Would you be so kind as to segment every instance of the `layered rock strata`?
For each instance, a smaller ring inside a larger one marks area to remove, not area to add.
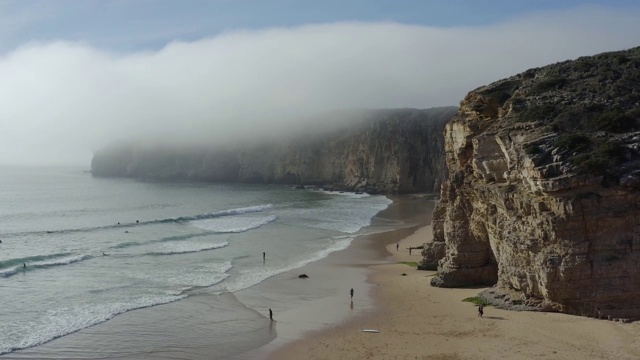
[[[304,134],[250,146],[225,146],[205,145],[189,147],[161,144],[145,145],[141,143],[118,144],[96,153],[92,161],[92,172],[94,176],[131,177],[150,180],[185,180],[290,184],[320,186],[335,190],[364,191],[371,193],[401,193],[438,191],[446,175],[444,156],[444,126],[453,116],[458,108],[447,107],[423,110],[411,109],[382,110],[363,112],[361,117],[338,129]]]
[[[452,287],[496,284],[489,294],[503,302],[533,308],[605,318],[639,319],[640,312],[640,48],[588,57],[530,70],[472,91],[463,100],[456,116],[445,128],[445,152],[449,180],[441,188],[441,199],[434,213],[433,226],[434,241],[425,248],[423,266],[437,264],[438,273],[431,281],[433,286]]]

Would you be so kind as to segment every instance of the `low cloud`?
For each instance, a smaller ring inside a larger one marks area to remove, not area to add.
[[[533,67],[595,53],[629,48],[640,45],[640,14],[597,7],[584,7],[568,11],[537,14],[490,26],[441,28],[387,23],[341,23],[230,32],[192,42],[172,42],[160,50],[119,53],[96,48],[86,44],[61,41],[27,44],[0,57],[0,141],[2,148],[0,163],[79,163],[88,165],[93,152],[115,140],[141,137],[219,143],[245,141],[303,125],[307,115],[331,109],[412,107],[423,108],[458,104],[467,92],[477,87]]]

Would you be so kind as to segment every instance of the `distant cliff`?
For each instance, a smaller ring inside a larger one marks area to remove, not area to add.
[[[357,120],[342,128],[298,135],[287,139],[265,142],[255,145],[218,147],[214,144],[203,146],[172,146],[165,144],[147,144],[139,142],[115,144],[96,153],[92,161],[92,175],[104,177],[131,177],[152,180],[186,180],[291,184],[324,186],[338,190],[365,191],[373,193],[437,192],[446,175],[444,156],[444,126],[453,116],[458,108],[445,107],[424,110],[412,109],[396,109],[368,111],[362,112]]]
[[[465,97],[456,116],[446,127],[445,133],[448,180],[442,187],[441,199],[434,213],[433,230],[435,241],[424,249],[423,267],[437,265],[438,273],[431,285],[446,287],[496,284],[485,296],[500,305],[557,311],[604,318],[639,319],[640,312],[640,47],[631,50],[602,54],[534,69],[474,90]]]

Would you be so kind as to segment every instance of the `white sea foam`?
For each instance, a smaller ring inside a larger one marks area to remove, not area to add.
[[[207,219],[221,217],[225,216],[238,215],[252,213],[261,212],[272,208],[272,204],[265,204],[263,205],[258,205],[246,207],[225,210],[209,213],[192,216],[187,216],[169,219],[167,220],[176,221],[187,221]]]
[[[0,271],[0,278],[4,277],[8,277],[16,274],[22,271],[46,268],[50,267],[67,265],[85,260],[92,258],[92,256],[88,255],[77,255],[68,257],[58,258],[54,260],[47,260],[32,262],[29,263],[25,269],[22,264],[11,267]]]
[[[152,274],[143,274],[142,277],[150,280],[154,280],[159,278],[163,279],[163,282],[170,285],[173,289],[180,292],[197,287],[206,287],[215,285],[220,283],[229,277],[227,273],[232,267],[231,261],[221,263],[212,263],[194,268],[184,268],[179,271],[173,270],[159,270]]]
[[[180,277],[176,278],[170,278],[169,281],[176,281],[184,286],[181,290],[186,290],[195,287],[206,287],[215,285],[220,283],[230,276],[226,272],[232,268],[232,266],[230,262],[224,264],[223,268],[210,269],[208,268],[201,269],[194,271],[185,278],[184,274],[180,274]]]
[[[298,224],[310,227],[337,231],[345,233],[352,234],[371,224],[371,219],[379,212],[387,208],[393,202],[384,196],[373,196],[367,195],[365,199],[357,199],[346,197],[334,196],[330,202],[330,206],[289,210],[293,213],[295,210],[295,216]]]
[[[226,291],[235,292],[251,287],[275,275],[301,267],[309,263],[325,258],[331,253],[346,249],[352,241],[354,237],[340,237],[338,238],[332,238],[328,247],[310,254],[305,254],[287,265],[275,268],[264,267],[241,270],[224,288]]]
[[[8,277],[13,275],[17,273],[19,267],[17,266],[13,266],[15,267],[8,268],[0,271],[0,277]]]
[[[277,216],[273,215],[268,216],[259,217],[251,216],[243,216],[221,217],[211,219],[192,221],[191,224],[199,228],[209,231],[219,233],[239,233],[255,229],[277,220]]]
[[[17,325],[8,323],[0,324],[0,339],[11,339],[11,345],[0,342],[0,354],[34,346],[108,320],[119,314],[132,310],[176,301],[188,297],[182,292],[195,287],[205,287],[217,284],[225,280],[229,276],[226,272],[232,268],[231,261],[222,263],[211,263],[198,268],[186,268],[178,272],[169,270],[161,271],[151,274],[141,274],[142,277],[152,281],[162,277],[164,285],[170,285],[165,290],[157,289],[143,289],[144,292],[153,292],[157,294],[141,294],[125,300],[109,301],[113,294],[101,293],[100,298],[88,303],[49,309],[30,322]]]
[[[0,327],[0,353],[36,345],[106,320],[129,310],[175,301],[193,293],[223,290],[226,286],[233,291],[249,287],[277,274],[297,268],[348,246],[355,232],[370,223],[370,219],[391,202],[382,196],[350,193],[333,193],[323,194],[289,190],[283,187],[265,187],[237,185],[195,187],[182,183],[170,188],[163,184],[111,181],[82,176],[59,192],[44,192],[45,198],[29,198],[28,208],[38,212],[44,202],[52,209],[43,216],[25,220],[14,227],[23,233],[3,236],[3,255],[8,259],[22,259],[16,264],[5,262],[0,273],[0,281],[9,291],[0,293],[0,300],[4,310]],[[75,199],[76,189],[89,184],[101,197],[92,196],[69,204],[68,199]],[[106,220],[110,224],[124,220],[141,223],[121,224],[128,227],[126,236],[116,225],[103,226]],[[60,255],[44,259],[33,257],[34,248],[43,253]],[[166,208],[143,205],[157,203],[159,198],[171,206]],[[0,212],[12,212],[10,203],[0,203]],[[266,249],[273,257],[262,264],[261,253]],[[92,257],[78,254],[97,254],[104,250],[112,256]],[[59,180],[42,177],[53,185],[60,184]],[[144,204],[133,212],[128,204]],[[67,279],[75,281],[51,281],[52,277]],[[30,187],[21,193],[33,195]],[[282,260],[272,254],[287,254]],[[88,227],[76,231],[79,225]],[[28,269],[21,268],[24,260]],[[15,181],[20,185],[28,181]],[[325,237],[339,235],[331,239]]]
[[[364,193],[347,192],[343,191],[338,191],[318,190],[313,190],[320,192],[331,195],[342,196],[356,199],[357,198],[362,198],[371,196],[370,194]]]
[[[21,323],[19,327],[9,323],[0,324],[0,332],[2,338],[13,339],[12,345],[0,343],[0,355],[14,350],[27,348],[42,344],[51,340],[108,320],[119,314],[135,309],[172,302],[187,297],[183,295],[163,295],[142,295],[129,299],[125,302],[113,302],[78,304],[71,306],[51,309],[38,318],[26,323]]]
[[[29,263],[29,267],[41,268],[55,266],[67,265],[85,260],[92,258],[92,256],[88,255],[79,255],[52,260]]]
[[[182,241],[183,242],[176,242],[164,243],[158,246],[159,250],[152,252],[148,253],[148,255],[170,255],[192,253],[198,252],[218,249],[223,247],[228,246],[228,242],[218,243],[214,244],[202,243],[198,242],[198,243]]]

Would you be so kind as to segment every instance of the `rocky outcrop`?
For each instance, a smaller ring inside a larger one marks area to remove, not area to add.
[[[424,110],[410,109],[381,110],[364,112],[359,119],[348,126],[319,133],[303,134],[284,140],[267,142],[249,147],[183,146],[179,147],[166,145],[134,143],[115,145],[96,153],[92,161],[92,172],[94,176],[109,176],[132,177],[144,179],[274,183],[321,186],[336,190],[363,191],[374,193],[401,193],[438,191],[446,175],[443,131],[445,125],[453,116],[458,108],[447,107]]]
[[[431,285],[446,287],[496,284],[489,294],[505,304],[598,317],[640,319],[640,48],[582,58],[531,70],[472,91],[464,99],[457,114],[445,128],[445,153],[449,176],[441,191],[441,199],[434,213],[433,226],[434,242],[424,250],[425,262],[440,261]]]

